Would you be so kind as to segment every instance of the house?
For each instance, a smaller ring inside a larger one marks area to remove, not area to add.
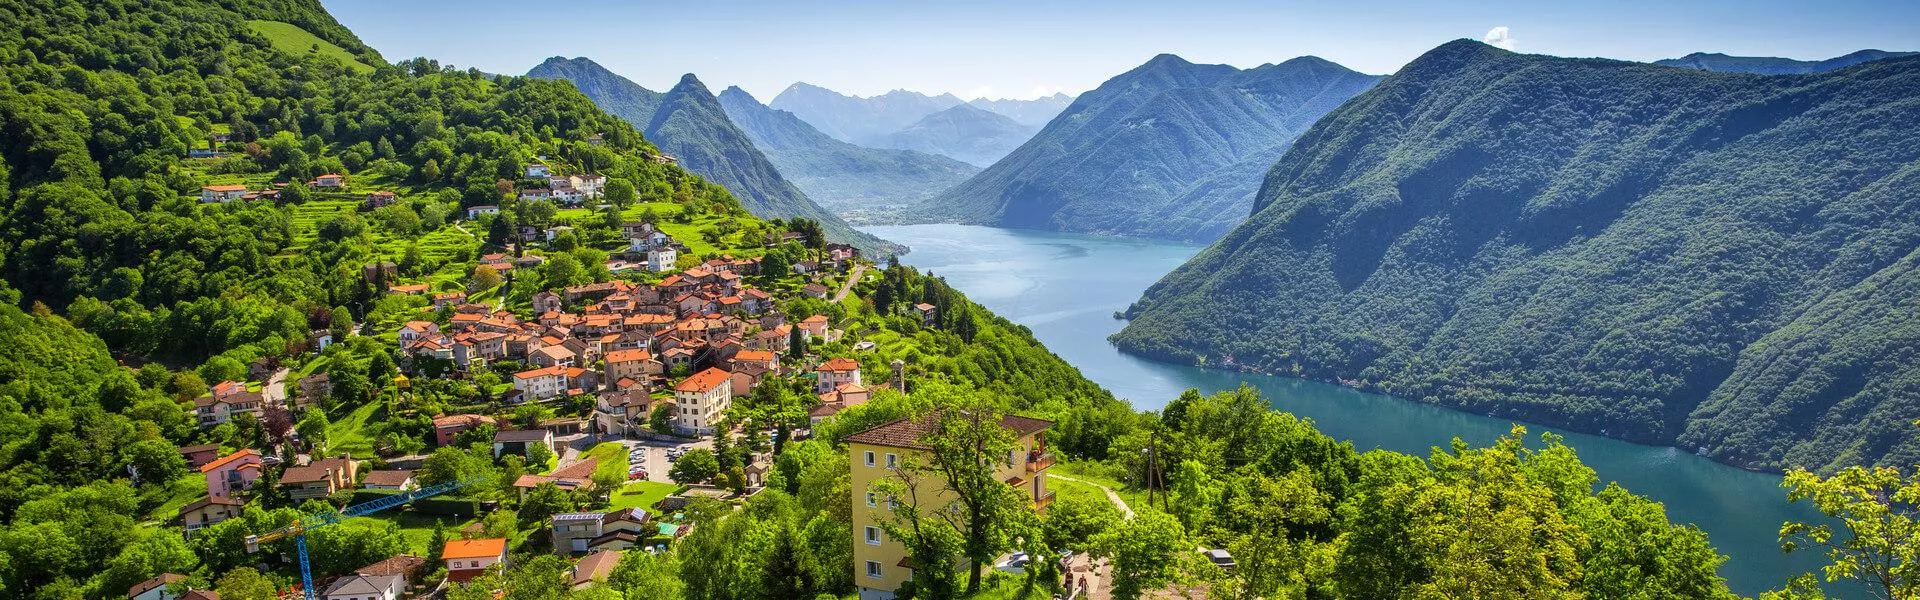
[[[677,260],[677,252],[674,248],[667,246],[653,247],[646,251],[646,269],[655,272],[666,272],[673,269]]]
[[[348,454],[341,458],[315,460],[306,466],[290,467],[283,472],[280,479],[281,486],[293,500],[325,498],[337,492],[353,489],[357,481],[357,464]]]
[[[809,283],[802,287],[802,293],[807,296],[814,298],[823,299],[827,297],[830,290],[824,285],[817,283]]]
[[[514,389],[520,392],[522,401],[541,400],[565,395],[569,386],[568,367],[555,365],[515,373],[513,377]]]
[[[547,475],[526,474],[515,480],[513,484],[523,499],[528,492],[542,484],[551,483],[563,491],[571,492],[591,484],[591,478],[598,465],[598,460],[590,456],[558,469]]]
[[[535,314],[543,314],[549,312],[558,312],[565,308],[560,295],[551,291],[543,291],[536,294],[532,297],[532,307]]]
[[[201,187],[201,203],[226,202],[242,198],[248,191],[245,185],[210,185]]]
[[[378,208],[390,205],[396,202],[398,198],[396,193],[389,191],[376,191],[368,194],[365,201],[367,205],[373,208]]]
[[[405,323],[400,329],[397,338],[400,346],[406,347],[418,340],[439,335],[441,331],[440,327],[432,321],[416,320]]]
[[[166,589],[174,583],[186,581],[186,576],[173,573],[164,573],[156,577],[142,582],[131,587],[126,595],[129,600],[175,600],[176,596]]]
[[[209,496],[211,497],[183,506],[178,512],[183,528],[189,537],[197,529],[240,516],[246,502],[230,496]]]
[[[246,489],[260,476],[264,458],[257,452],[251,449],[244,449],[232,454],[227,455],[201,466],[200,470],[205,476],[209,497],[227,497]]]
[[[596,133],[586,137],[586,143],[591,146],[600,146],[604,144],[604,135],[600,133]]]
[[[935,323],[936,309],[934,305],[925,303],[915,304],[913,308],[921,317],[923,326],[931,326]]]
[[[851,466],[853,506],[853,577],[862,599],[891,599],[901,584],[913,577],[905,544],[882,533],[881,523],[891,518],[889,508],[897,502],[916,501],[923,515],[946,510],[956,500],[938,475],[904,479],[917,488],[904,498],[884,497],[875,492],[875,484],[885,479],[903,481],[894,474],[901,469],[925,469],[928,446],[921,440],[936,427],[942,414],[938,411],[921,416],[898,419],[846,437]],[[1046,488],[1046,471],[1053,463],[1053,456],[1047,451],[1045,433],[1051,422],[1006,414],[999,421],[1015,441],[1004,462],[996,460],[994,478],[1014,487],[1036,510],[1044,510],[1054,497]]]
[[[441,310],[448,306],[455,306],[465,303],[467,297],[465,293],[461,291],[452,291],[454,292],[437,293],[432,296],[432,307],[436,310]]]
[[[524,167],[524,177],[529,179],[536,178],[547,178],[551,175],[550,167],[545,164],[536,162],[528,164]]]
[[[403,554],[394,556],[355,570],[354,573],[362,575],[389,575],[401,577],[403,588],[417,576],[425,567],[425,559],[417,556]]]
[[[343,175],[329,173],[318,176],[309,181],[307,185],[312,188],[321,189],[332,189],[336,190],[345,188]]]
[[[573,589],[581,589],[597,583],[605,582],[619,562],[621,553],[617,551],[600,551],[588,555],[579,560],[573,567],[571,580]]]
[[[644,385],[623,379],[615,381],[631,383],[627,388],[602,392],[597,397],[593,420],[595,429],[603,435],[626,436],[639,433],[648,428],[648,421],[655,402]]]
[[[563,345],[545,345],[528,354],[528,362],[542,367],[570,367],[575,365],[578,357],[574,351]]]
[[[545,429],[526,429],[524,430],[510,430],[497,432],[493,441],[493,454],[496,459],[506,453],[525,455],[531,445],[543,445],[552,450],[553,434]]]
[[[844,384],[861,385],[861,376],[859,363],[853,359],[841,357],[828,360],[816,368],[816,393],[824,393],[837,388]]]
[[[664,372],[664,365],[653,357],[650,351],[643,349],[626,349],[607,352],[604,356],[604,369],[607,380],[616,382],[622,379],[630,379],[643,382],[648,376],[659,375]]]
[[[520,188],[518,192],[518,199],[522,201],[553,200],[553,193],[551,189],[546,187],[530,187],[528,188]],[[527,237],[524,233],[522,237]]]
[[[210,590],[190,590],[178,596],[178,600],[220,600],[218,593]]]
[[[460,433],[483,424],[491,424],[492,420],[484,416],[472,414],[458,414],[435,417],[433,421],[437,446],[443,447],[451,445],[455,436]]]
[[[247,391],[244,385],[236,382],[224,382],[207,395],[195,399],[195,413],[201,427],[210,427],[229,421],[233,415],[244,413],[250,414],[256,418],[261,417],[264,409],[264,398],[260,393]]]
[[[503,538],[482,538],[466,540],[448,540],[442,550],[442,559],[447,570],[447,580],[455,582],[467,582],[484,573],[489,567],[498,564],[505,568],[507,560],[507,540]]]
[[[406,587],[406,582],[402,577],[395,575],[370,575],[354,574],[336,578],[333,583],[326,588],[322,597],[326,600],[397,600]]]
[[[414,489],[418,487],[413,470],[376,470],[368,473],[361,483],[362,489],[404,491]]]
[[[219,444],[201,444],[179,448],[179,452],[186,460],[190,468],[197,468],[211,462],[219,457]]]
[[[425,283],[417,283],[419,284],[390,285],[387,293],[395,295],[419,295],[428,292],[430,288],[429,284]]]
[[[798,325],[802,332],[803,339],[810,342],[816,339],[823,341],[829,341],[827,331],[828,333],[829,318],[824,315],[813,315],[801,321]]]
[[[476,220],[482,215],[498,215],[501,209],[496,205],[477,205],[466,208],[466,215],[468,220]]]
[[[708,368],[684,380],[675,387],[674,423],[677,429],[698,434],[711,433],[715,420],[730,407],[732,395],[731,375],[727,372],[716,368]]]

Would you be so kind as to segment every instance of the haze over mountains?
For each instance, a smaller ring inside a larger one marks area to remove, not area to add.
[[[948,156],[981,167],[991,165],[1031,138],[1040,128],[1021,124],[1010,118],[970,104],[963,103],[926,116],[906,127],[871,141],[874,145],[885,148],[906,149]]]
[[[744,90],[731,86],[717,97],[727,115],[786,177],[822,206],[855,222],[882,219],[906,205],[921,201],[979,171],[978,167],[944,156],[907,150],[867,148],[830,137],[791,113],[766,107]]]
[[[1319,117],[1371,86],[1378,79],[1311,56],[1244,70],[1225,65],[1199,65],[1165,53],[1081,96],[1031,140],[981,173],[918,207],[915,218],[1026,228],[1131,235],[1189,240],[1212,240],[1247,216],[1261,175]]]
[[[869,252],[898,251],[901,247],[857,231],[832,212],[815,203],[781,173],[745,133],[730,120],[717,99],[693,74],[687,74],[666,93],[654,92],[608,70],[589,59],[552,57],[527,72],[530,77],[568,80],[603,109],[641,128],[643,133],[682,166],[728,188],[754,214],[765,217],[801,217],[820,221],[831,238],[851,243]]]
[[[1913,55],[1915,52],[1892,52],[1872,49],[1868,49],[1821,61],[1806,61],[1774,57],[1756,57],[1734,56],[1718,53],[1694,53],[1680,58],[1655,61],[1659,65],[1723,72],[1776,75],[1820,73],[1851,66],[1869,61]]]
[[[1520,55],[1463,39],[1431,51],[1314,125],[1266,176],[1251,218],[1148,290],[1115,340],[1123,349],[1167,359],[1347,381],[1400,396],[1651,443],[1672,444],[1751,468],[1920,462],[1920,441],[1910,422],[1920,414],[1920,330],[1907,315],[1920,300],[1920,57],[1884,59],[1822,74],[1787,77],[1702,72],[1609,60]]]

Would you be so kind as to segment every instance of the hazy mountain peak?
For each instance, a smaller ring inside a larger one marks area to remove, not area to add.
[[[1658,65],[1721,72],[1773,75],[1789,75],[1819,73],[1844,68],[1871,61],[1915,55],[1915,52],[1892,52],[1875,49],[1866,49],[1823,60],[1811,61],[1774,57],[1733,56],[1723,53],[1695,52],[1680,58],[1654,61]]]

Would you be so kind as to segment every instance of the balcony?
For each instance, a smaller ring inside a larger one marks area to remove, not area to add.
[[[1043,511],[1056,499],[1056,493],[1051,490],[1047,490],[1038,495],[1035,499],[1034,506],[1035,510]]]
[[[1031,474],[1040,472],[1054,465],[1055,461],[1054,455],[1051,452],[1030,454],[1026,462],[1026,471]]]

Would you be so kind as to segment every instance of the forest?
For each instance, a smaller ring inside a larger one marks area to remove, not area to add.
[[[1920,245],[1913,163],[1920,155],[1920,59],[1894,58],[1804,77],[1728,74],[1607,60],[1517,54],[1468,40],[1436,48],[1314,125],[1268,173],[1251,219],[1150,288],[1125,314],[1132,321],[1112,339],[1126,351],[1178,362],[1337,381],[1414,400],[1700,453],[1740,467],[1780,471],[1796,466],[1827,472],[1851,465],[1907,466],[1920,462],[1920,369],[1911,358],[1920,341],[1897,305],[1913,303],[1913,253]]]

